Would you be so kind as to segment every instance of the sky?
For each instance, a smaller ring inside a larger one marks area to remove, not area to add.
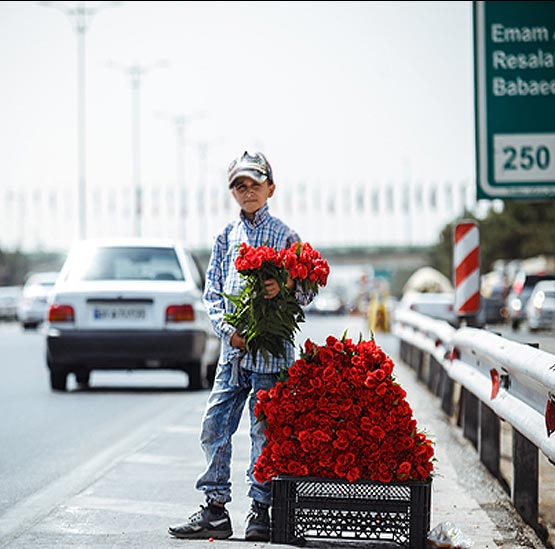
[[[86,184],[113,187],[132,183],[132,96],[129,66],[138,65],[147,69],[140,84],[140,176],[145,183],[176,178],[176,116],[186,116],[186,178],[220,180],[223,186],[228,163],[245,150],[262,150],[271,162],[278,184],[334,185],[338,180],[355,182],[425,178],[458,181],[474,177],[474,140],[472,2],[147,2],[87,2],[86,7],[97,9],[86,34]],[[38,184],[68,186],[77,185],[77,38],[71,19],[54,6],[75,6],[75,2],[51,2],[48,8],[36,2],[0,2],[0,195],[6,187],[18,188]]]

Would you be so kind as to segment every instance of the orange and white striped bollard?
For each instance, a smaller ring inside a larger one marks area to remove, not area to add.
[[[479,230],[476,221],[465,221],[455,225],[454,236],[454,267],[455,289],[455,311],[458,317],[462,317],[475,316],[480,307],[480,272],[479,249]]]

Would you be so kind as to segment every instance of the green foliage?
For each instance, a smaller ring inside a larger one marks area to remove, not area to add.
[[[481,253],[484,270],[490,270],[495,260],[502,259],[524,259],[540,255],[555,256],[555,201],[538,203],[506,202],[503,212],[499,213],[490,210],[487,216],[480,224]]]
[[[7,252],[0,250],[0,286],[22,285],[25,281],[29,273],[33,272],[52,271],[56,271],[60,269],[63,263],[65,255],[51,252],[30,253],[26,254],[19,251],[11,252]]]
[[[247,350],[251,352],[255,363],[259,351],[267,362],[269,358],[268,352],[277,357],[287,358],[286,343],[295,344],[295,333],[300,329],[298,325],[304,321],[304,312],[286,286],[288,273],[285,269],[280,269],[267,263],[266,270],[272,270],[265,275],[260,271],[256,271],[253,276],[243,277],[247,280],[244,289],[237,295],[223,294],[234,306],[234,313],[227,313],[223,316],[227,322],[236,328],[238,334],[245,338]],[[276,279],[280,286],[280,292],[274,299],[267,299],[264,294],[264,276]]]
[[[502,212],[496,212],[491,207],[485,219],[479,220],[467,211],[464,215],[464,219],[475,219],[478,223],[480,234],[480,251],[481,271],[485,273],[493,268],[494,261],[499,260],[524,259],[540,255],[555,256],[555,201],[537,202],[506,201]],[[453,229],[460,220],[454,220],[444,227],[440,234],[439,241],[431,250],[431,265],[450,278],[453,279]]]
[[[7,253],[0,250],[0,286],[6,286],[19,285],[23,284],[26,272],[28,272],[30,263],[29,258],[20,252]]]

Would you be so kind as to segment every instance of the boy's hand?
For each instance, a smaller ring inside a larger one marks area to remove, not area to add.
[[[278,295],[280,291],[280,287],[278,282],[274,278],[270,278],[264,282],[265,288],[265,293],[264,297],[267,299],[272,299]],[[293,281],[289,276],[286,285],[288,289],[292,289],[294,285]]]
[[[231,338],[230,342],[233,347],[243,350],[246,350],[246,343],[244,338],[240,336],[235,331]]]
[[[279,294],[280,288],[278,282],[273,278],[265,280],[264,285],[265,295],[263,296],[267,299],[271,299],[275,297]]]

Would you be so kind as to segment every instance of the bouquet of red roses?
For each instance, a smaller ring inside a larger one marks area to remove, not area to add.
[[[265,421],[268,441],[255,465],[254,474],[259,482],[268,481],[278,475],[307,476],[326,478],[345,478],[352,482],[363,479],[385,482],[417,480],[421,481],[429,478],[433,470],[433,443],[425,434],[419,431],[405,392],[392,375],[394,363],[373,340],[356,343],[344,336],[341,340],[329,335],[324,346],[319,346],[307,339],[302,356],[288,370],[286,379],[267,391],[258,391],[255,413],[259,420]]]
[[[304,292],[313,291],[316,295],[320,286],[325,286],[329,272],[329,266],[318,251],[309,244],[300,242],[279,251],[267,246],[253,247],[245,243],[241,244],[235,267],[247,281],[238,295],[225,295],[235,307],[234,312],[225,314],[224,319],[233,326],[246,341],[247,350],[251,352],[255,361],[259,352],[268,360],[268,352],[278,357],[286,358],[286,343],[294,344],[294,337],[300,323],[304,321],[304,312],[287,287],[288,278],[296,281]],[[264,295],[264,281],[272,277],[279,283],[280,291],[274,299],[266,299]]]

